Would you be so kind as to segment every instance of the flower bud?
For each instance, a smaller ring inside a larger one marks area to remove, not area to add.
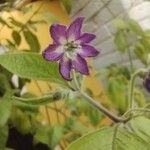
[[[145,88],[149,93],[150,91],[150,71],[145,77],[143,84]]]

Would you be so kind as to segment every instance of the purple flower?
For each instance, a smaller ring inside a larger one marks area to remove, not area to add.
[[[86,33],[81,33],[81,30],[84,18],[83,17],[79,17],[71,23],[69,27],[63,26],[65,25],[53,24],[50,28],[50,30],[51,36],[53,40],[53,44],[50,44],[43,52],[43,58],[49,61],[59,61],[59,69],[60,73],[64,79],[69,80],[71,80],[71,76],[70,75],[71,69],[74,69],[76,71],[82,73],[80,74],[88,75],[89,73],[88,67],[85,58],[90,57],[94,57],[98,55],[100,53],[92,46],[88,44],[96,37],[94,34]]]
[[[145,78],[143,84],[145,88],[149,93],[150,91],[150,73],[148,73]]]

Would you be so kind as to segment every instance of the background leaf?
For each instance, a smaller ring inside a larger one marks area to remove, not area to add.
[[[54,148],[59,142],[63,135],[63,127],[58,125],[52,126],[54,127],[47,125],[49,126],[42,127],[44,128],[39,127],[37,130],[37,131],[34,137],[35,142],[40,142],[46,144],[51,148]]]
[[[72,6],[71,3],[72,3],[71,0],[60,0],[60,1],[66,10],[68,14],[69,12],[70,14]]]
[[[17,45],[19,45],[21,41],[21,37],[19,33],[17,31],[13,31],[12,34],[12,36]]]
[[[24,31],[23,33],[26,40],[30,47],[30,50],[33,52],[40,52],[40,45],[37,37],[36,36],[36,35],[29,31]]]
[[[42,58],[42,55],[34,53],[20,52],[22,53],[6,53],[2,55],[0,55],[0,64],[5,68],[11,72],[23,78],[39,80],[51,81],[56,82],[62,84],[66,84],[65,80],[63,79],[59,73],[58,68],[58,64],[54,62],[50,62],[46,61]]]
[[[115,37],[114,41],[117,47],[120,52],[125,52],[128,46],[128,45],[124,32],[120,30],[120,31],[117,32]]]

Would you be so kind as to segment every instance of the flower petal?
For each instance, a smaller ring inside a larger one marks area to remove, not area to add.
[[[84,44],[85,45],[81,45],[81,50],[80,48],[77,52],[80,56],[85,57],[94,57],[98,55],[99,53],[99,51],[98,51],[92,46]]]
[[[84,60],[86,59],[84,59],[79,55],[77,55],[72,61],[72,66],[76,71],[81,73],[82,74],[88,75],[89,74],[88,65],[87,67],[87,62]]]
[[[43,52],[42,54],[44,58],[45,59],[49,61],[57,61],[62,58],[64,52],[63,51],[63,47],[59,45],[49,45]]]
[[[59,65],[59,71],[62,76],[65,80],[71,80],[70,74],[71,68],[71,64],[72,66],[71,61],[71,60],[65,57],[64,57],[60,60]]]
[[[73,41],[79,38],[81,33],[82,24],[83,24],[84,17],[80,17],[78,18],[72,22],[72,23],[67,30],[67,33],[68,41]]]
[[[89,43],[90,42],[96,38],[96,35],[88,33],[83,33],[85,34],[80,35],[82,36],[76,41],[82,44],[83,43]]]
[[[66,42],[66,26],[61,25],[57,24],[52,24],[54,25],[51,25],[50,30],[51,36],[53,39],[55,44],[56,43],[62,44]]]

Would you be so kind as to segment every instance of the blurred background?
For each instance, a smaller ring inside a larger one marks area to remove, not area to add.
[[[131,18],[135,20],[145,29],[150,29],[150,4],[148,1],[142,0],[89,0],[83,0],[82,2],[79,0],[74,0],[73,3],[72,8],[71,17],[74,18],[77,16],[85,16],[86,18],[86,23],[84,27],[85,31],[93,32],[98,36],[94,42],[94,43],[96,47],[102,50],[100,55],[99,56],[94,62],[95,66],[97,69],[105,67],[114,62],[121,64],[129,65],[129,63],[128,56],[124,55],[120,55],[120,53],[116,51],[117,47],[115,46],[114,39],[114,35],[116,32],[116,28],[114,24],[114,20],[119,17],[124,19]],[[133,56],[134,57],[135,65],[140,66],[141,66],[141,63]]]
[[[90,76],[85,77],[82,83],[82,89],[99,102],[114,113],[121,115],[125,112],[127,106],[128,90],[128,86],[131,75],[137,68],[148,66],[147,58],[150,51],[150,2],[145,0],[40,0],[0,0],[0,55],[9,51],[20,51],[37,53],[41,53],[52,41],[49,32],[49,28],[51,24],[56,23],[67,25],[74,19],[79,16],[85,16],[85,22],[82,31],[95,33],[97,37],[93,44],[102,53],[97,57],[93,61],[89,60],[90,72]],[[4,130],[1,126],[1,121],[5,115],[0,115],[0,146],[1,150],[6,146],[10,149],[21,150],[47,150],[51,149],[63,150],[72,142],[87,133],[104,126],[111,126],[113,122],[101,114],[95,109],[81,99],[69,93],[59,101],[51,103],[47,106],[42,106],[35,112],[25,108],[15,107],[13,111],[8,109],[2,102],[8,89],[4,85],[4,77],[8,81],[12,90],[17,90],[16,96],[29,98],[33,96],[40,96],[56,90],[66,93],[65,89],[62,90],[56,83],[33,80],[24,80],[6,70],[0,66],[0,89],[0,109],[0,114],[8,114],[4,125],[8,127]],[[148,99],[148,92],[143,89],[143,78],[136,83],[137,87],[134,92],[135,101],[137,106],[144,106]]]

